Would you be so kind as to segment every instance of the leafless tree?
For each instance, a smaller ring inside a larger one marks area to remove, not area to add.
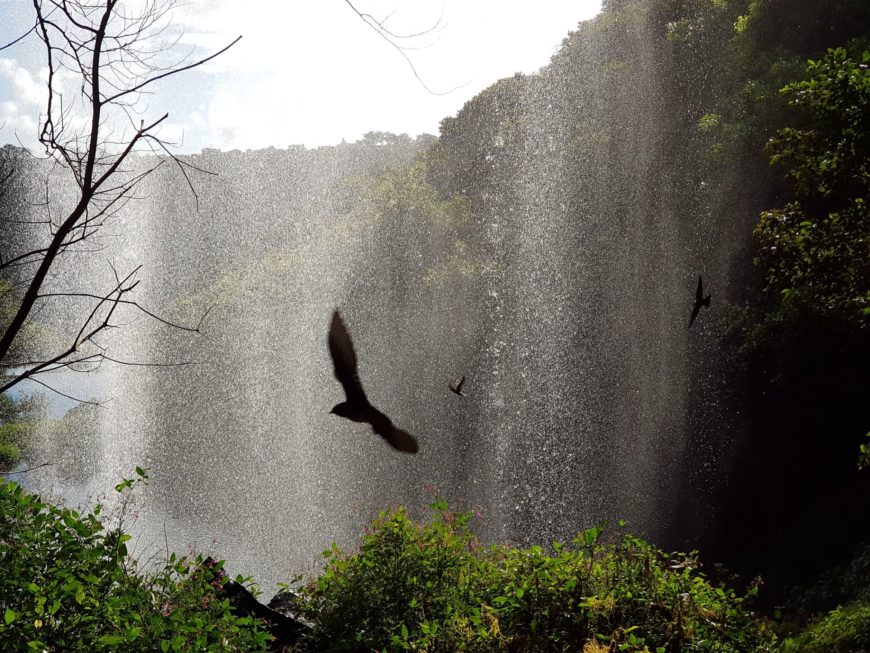
[[[112,358],[97,336],[116,326],[119,312],[131,309],[174,328],[197,332],[203,320],[195,325],[177,324],[147,309],[134,299],[139,267],[123,274],[113,268],[114,282],[110,287],[90,292],[48,292],[46,282],[64,254],[76,252],[93,243],[99,232],[135,195],[136,185],[167,161],[177,166],[195,195],[189,172],[197,169],[173,154],[158,132],[168,115],[146,118],[142,100],[160,80],[206,63],[237,43],[238,39],[208,57],[193,59],[191,50],[177,57],[181,36],[166,37],[173,0],[32,0],[35,13],[33,31],[45,46],[48,94],[38,138],[53,166],[67,170],[75,181],[76,197],[60,215],[46,193],[42,219],[30,223],[43,230],[43,240],[0,258],[0,275],[20,278],[23,291],[0,328],[4,329],[0,343],[1,393],[28,378],[39,383],[37,375],[61,368],[88,370]],[[15,343],[35,314],[55,302],[76,301],[85,306],[71,339],[51,353],[32,359]],[[148,158],[130,156],[142,150],[152,154]]]

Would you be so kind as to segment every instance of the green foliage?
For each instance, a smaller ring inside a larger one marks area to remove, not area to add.
[[[790,620],[796,623],[806,623],[815,621],[836,607],[858,602],[870,604],[870,545],[866,545],[846,566],[827,570],[818,581],[810,586],[794,588],[787,602],[787,611]]]
[[[364,193],[373,204],[376,211],[386,219],[399,219],[441,229],[456,229],[469,219],[470,208],[466,198],[460,194],[456,194],[446,199],[440,199],[435,189],[427,179],[428,167],[427,162],[421,158],[406,166],[396,167],[370,181],[371,187]]]
[[[14,467],[19,462],[21,455],[21,450],[16,444],[8,443],[0,443],[0,470],[8,470]]]
[[[816,623],[809,627],[797,637],[785,640],[780,649],[783,653],[828,653],[840,651],[855,651],[866,650],[870,645],[870,601],[852,602],[845,606],[836,608]]]
[[[20,331],[7,355],[7,360],[33,360],[52,348],[56,348],[63,342],[58,333],[39,322],[31,319],[27,321]],[[20,298],[10,282],[0,277],[0,333],[4,332],[11,322],[20,305]]]
[[[44,406],[39,399],[31,396],[18,399],[15,399],[3,393],[0,397],[0,423],[34,421],[42,417],[44,410]]]
[[[171,556],[162,568],[150,573],[138,573],[127,555],[127,543],[132,537],[117,528],[105,528],[99,505],[87,515],[49,504],[12,482],[0,481],[0,608],[0,650],[64,652],[116,651],[152,653],[174,651],[266,651],[268,635],[249,619],[232,615],[228,601],[216,597],[221,562],[210,568],[200,556],[193,558]],[[125,480],[117,488],[126,493],[147,478],[146,470],[138,469],[136,479]]]
[[[35,422],[43,417],[43,407],[37,399],[31,397],[15,400],[7,395],[0,395],[0,471],[8,470],[17,465],[22,455],[30,449],[34,431]]]
[[[794,200],[779,208],[763,212],[755,233],[762,244],[758,262],[766,273],[768,291],[779,297],[774,310],[785,315],[810,312],[844,318],[865,326],[870,320],[870,214],[865,196],[870,184],[870,53],[865,51],[858,62],[840,48],[828,52],[821,60],[808,62],[806,80],[790,84],[782,90],[790,105],[802,111],[803,126],[783,128],[769,144],[771,163],[786,166],[786,176],[794,183]]]
[[[348,555],[334,547],[325,553],[328,561],[324,574],[301,588],[302,606],[315,625],[311,640],[304,644],[304,650],[546,651],[584,650],[613,651],[767,651],[772,640],[765,623],[749,612],[745,601],[758,590],[754,588],[744,595],[706,580],[693,556],[665,553],[630,535],[619,542],[608,545],[600,541],[601,528],[590,529],[573,540],[570,545],[556,544],[549,552],[538,546],[520,550],[505,545],[482,549],[469,528],[470,514],[451,513],[443,500],[433,504],[433,519],[421,525],[410,520],[402,508],[381,514],[364,537],[358,553]]]
[[[870,465],[870,443],[864,442],[859,447],[859,454],[858,465],[859,469],[867,469]],[[866,435],[867,438],[870,438],[870,431]]]

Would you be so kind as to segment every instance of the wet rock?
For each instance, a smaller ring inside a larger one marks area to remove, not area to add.
[[[273,598],[269,605],[263,605],[244,585],[229,579],[223,569],[218,569],[214,582],[217,597],[228,599],[234,614],[258,619],[275,638],[271,645],[272,650],[279,650],[298,641],[301,636],[312,628],[308,622],[295,616],[295,610],[289,606],[295,606],[295,595],[290,592],[282,593]],[[203,564],[212,568],[217,562],[210,557]],[[291,604],[290,596],[294,600]]]

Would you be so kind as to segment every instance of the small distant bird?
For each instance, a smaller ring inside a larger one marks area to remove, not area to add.
[[[709,308],[711,300],[711,294],[704,297],[702,279],[701,275],[699,275],[695,301],[689,324],[689,329],[697,317],[702,306]]]
[[[357,371],[357,360],[352,341],[338,311],[333,313],[328,339],[329,350],[334,366],[334,373],[344,390],[347,400],[334,406],[330,412],[353,421],[368,423],[376,433],[383,437],[393,448],[403,452],[415,453],[419,450],[416,440],[408,433],[394,427],[390,419],[370,404],[363,390]]]
[[[449,389],[454,393],[462,397],[467,396],[462,391],[465,381],[465,375],[463,375],[459,381],[455,384],[449,384]]]

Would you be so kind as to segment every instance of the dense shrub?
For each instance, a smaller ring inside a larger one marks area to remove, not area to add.
[[[627,536],[615,544],[599,541],[600,529],[590,529],[566,545],[556,544],[549,552],[537,546],[521,550],[502,545],[482,549],[469,528],[470,515],[451,513],[444,502],[437,502],[432,520],[422,525],[411,521],[402,508],[383,513],[363,538],[358,553],[346,554],[335,547],[325,553],[328,560],[324,574],[301,588],[301,608],[315,625],[311,639],[304,644],[302,650],[549,651],[579,650],[602,651],[769,651],[773,638],[766,623],[747,609],[746,596],[706,580],[693,556],[665,553],[635,537]]]
[[[219,566],[202,565],[202,558],[169,557],[162,569],[146,573],[139,572],[127,556],[126,543],[131,537],[117,528],[104,528],[100,505],[87,515],[48,504],[11,481],[0,481],[0,651],[78,652],[105,651],[145,652],[190,651],[266,651],[268,635],[252,619],[233,616],[228,601],[218,599],[215,593],[220,580]],[[126,480],[116,489],[128,493],[134,482]]]
[[[416,523],[400,508],[382,513],[363,537],[358,553],[346,554],[334,546],[325,554],[326,569],[287,599],[295,614],[307,618],[313,627],[293,651],[474,651],[487,652],[556,651],[664,653],[687,651],[813,653],[862,650],[870,646],[870,603],[867,599],[867,551],[814,587],[802,589],[790,602],[790,617],[777,626],[778,634],[791,634],[779,642],[770,622],[752,612],[747,603],[757,591],[755,583],[743,595],[704,576],[696,556],[664,552],[631,535],[604,542],[601,528],[588,529],[568,544],[519,549],[506,545],[482,547],[470,529],[471,514],[453,513],[439,500],[428,523]],[[100,506],[85,515],[49,504],[9,480],[0,483],[0,651],[138,651],[269,651],[270,639],[261,622],[233,614],[228,599],[221,598],[222,564],[172,554],[161,568],[142,573],[127,556],[128,534],[111,527]],[[129,493],[136,482],[126,479],[115,489]]]
[[[870,214],[865,199],[870,176],[870,132],[866,128],[870,115],[870,50],[850,58],[845,48],[835,48],[818,61],[809,60],[806,79],[788,85],[781,90],[792,106],[801,113],[805,125],[781,129],[768,145],[772,163],[783,165],[794,187],[793,199],[784,206],[763,212],[755,232],[762,245],[758,261],[767,275],[768,289],[780,297],[779,311],[785,313],[810,310],[819,314],[846,317],[855,321],[857,326],[867,326],[870,313]]]
[[[857,601],[835,609],[807,628],[798,636],[784,641],[780,650],[784,653],[821,653],[862,651],[870,648],[870,601]]]

